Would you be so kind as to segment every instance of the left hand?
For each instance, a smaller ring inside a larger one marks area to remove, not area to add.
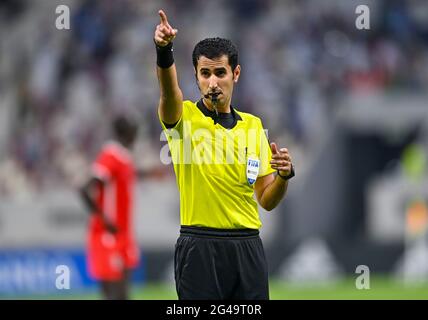
[[[278,148],[275,143],[271,143],[272,156],[272,160],[270,162],[272,169],[277,170],[279,170],[279,172],[282,176],[286,176],[290,175],[292,168],[292,160],[287,148],[283,148],[279,149]]]

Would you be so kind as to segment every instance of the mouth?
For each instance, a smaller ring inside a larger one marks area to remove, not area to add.
[[[209,99],[218,99],[219,96],[223,94],[220,92],[211,92],[203,96],[206,98]]]

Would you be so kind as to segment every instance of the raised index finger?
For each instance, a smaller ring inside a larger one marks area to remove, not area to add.
[[[168,23],[167,17],[163,10],[159,10],[159,13],[158,11],[160,18],[161,24],[166,26],[170,25]]]

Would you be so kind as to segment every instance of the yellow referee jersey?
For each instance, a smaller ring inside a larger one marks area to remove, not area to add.
[[[183,101],[183,110],[181,118],[173,128],[166,128],[164,123],[160,121],[168,141],[177,181],[180,198],[180,217],[181,225],[229,229],[237,229],[244,228],[259,229],[261,225],[254,193],[254,183],[257,178],[276,172],[270,166],[271,150],[260,119],[250,114],[231,110],[237,120],[235,126],[228,130],[205,114],[206,109],[201,100],[197,103],[187,101]]]

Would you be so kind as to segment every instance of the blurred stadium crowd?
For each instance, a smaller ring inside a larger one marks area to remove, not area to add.
[[[21,197],[63,184],[76,185],[88,169],[88,164],[108,135],[111,118],[118,113],[130,113],[142,120],[137,153],[139,165],[148,167],[159,162],[160,136],[161,131],[156,112],[159,94],[155,70],[155,53],[152,36],[158,20],[157,9],[164,8],[172,24],[179,30],[175,46],[175,56],[184,97],[194,100],[199,99],[191,62],[191,52],[197,41],[209,36],[229,37],[238,45],[243,73],[232,103],[240,110],[254,113],[262,118],[272,140],[276,140],[294,150],[301,167],[334,115],[340,98],[345,94],[362,94],[400,89],[428,91],[428,4],[424,1],[369,1],[371,31],[357,30],[355,25],[357,1],[331,1],[236,0],[232,1],[176,0],[172,1],[138,0],[90,0],[48,1],[2,0],[0,7],[0,196]],[[56,30],[55,25],[55,6],[68,3],[71,10],[71,30]]]

